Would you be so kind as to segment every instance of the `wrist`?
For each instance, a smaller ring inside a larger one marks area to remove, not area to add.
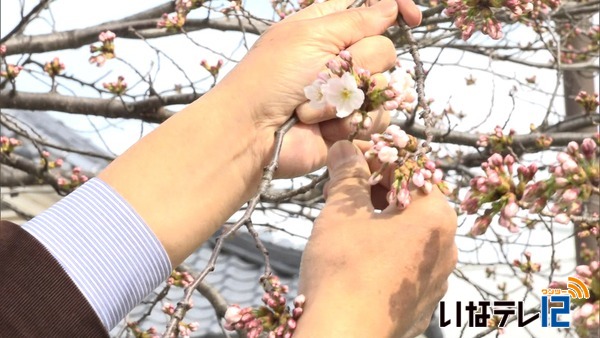
[[[393,337],[394,328],[392,320],[401,320],[397,318],[390,318],[390,313],[387,308],[387,304],[378,302],[371,297],[354,291],[350,292],[342,292],[337,287],[335,292],[325,292],[321,295],[313,294],[307,298],[302,316],[299,320],[294,336],[299,338],[319,336],[330,337]]]

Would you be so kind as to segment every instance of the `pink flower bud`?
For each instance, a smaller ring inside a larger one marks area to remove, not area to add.
[[[491,166],[498,167],[502,165],[503,161],[503,159],[501,155],[497,153],[495,153],[489,157],[488,162],[490,165]]]
[[[491,222],[491,217],[487,216],[483,215],[485,216],[481,216],[476,219],[474,224],[469,233],[472,236],[478,236],[485,233]]]
[[[352,61],[352,58],[350,52],[346,50],[344,50],[340,52],[339,55],[340,58],[345,61],[350,62]]]
[[[396,190],[392,188],[388,193],[387,192],[386,199],[387,201],[390,205],[395,203],[397,195],[396,192]]]
[[[350,123],[355,126],[359,124],[363,121],[363,117],[361,113],[357,111],[352,114],[350,119]]]
[[[229,307],[228,307],[224,316],[225,319],[227,323],[233,324],[237,323],[241,320],[242,316],[241,314],[241,310],[239,306],[235,304]]]
[[[292,329],[293,331],[297,326],[297,324],[295,320],[290,318],[289,320],[288,318],[287,324],[288,328]]]
[[[576,153],[578,151],[579,147],[579,146],[576,142],[572,141],[568,143],[568,147],[567,148],[570,153]]]
[[[514,202],[510,202],[502,209],[502,213],[504,217],[509,218],[515,217],[519,210],[519,206]]]
[[[384,163],[392,163],[398,160],[398,151],[396,148],[392,147],[385,146],[379,151],[378,156],[379,160]]]
[[[555,221],[562,224],[566,224],[570,223],[570,218],[567,214],[563,213],[557,214],[554,218]]]
[[[198,330],[199,328],[199,323],[197,322],[193,322],[189,324],[188,323],[188,328],[193,332]]]
[[[585,265],[580,265],[575,268],[576,273],[580,276],[589,278],[592,277],[592,272],[589,266]]]
[[[299,294],[301,295],[296,296],[294,300],[294,306],[297,307],[302,307],[304,304],[306,300],[306,298],[303,294]]]
[[[567,173],[575,173],[577,172],[579,168],[576,162],[572,160],[569,159],[569,160],[563,163],[562,164],[562,169]]]
[[[422,173],[420,171],[413,174],[412,179],[413,184],[417,187],[422,187],[424,184],[425,183],[425,179]]]
[[[393,100],[389,100],[384,102],[383,107],[385,110],[389,111],[397,109],[399,106],[397,102]]]
[[[561,152],[557,155],[557,159],[560,164],[564,163],[569,160],[571,160],[571,158],[567,153]]]
[[[587,138],[583,140],[581,147],[582,152],[587,159],[591,159],[593,157],[597,147],[597,145],[595,141],[589,138]]]
[[[423,175],[426,180],[427,180],[431,179],[432,175],[433,175],[431,171],[426,169],[421,169],[420,171]]]
[[[407,135],[405,131],[401,130],[396,131],[398,132],[392,133],[392,138],[395,145],[401,149],[406,147],[410,140],[409,136]]]
[[[562,194],[562,198],[563,202],[567,203],[571,203],[576,200],[579,194],[579,190],[575,188],[572,188],[567,190]]]
[[[300,318],[303,312],[303,308],[299,307],[292,309],[292,314],[293,318],[297,319]]]
[[[429,181],[425,181],[424,184],[421,189],[425,194],[430,194],[433,188],[433,187],[432,183]]]
[[[401,188],[397,195],[398,207],[401,209],[405,209],[410,203],[411,199],[409,190],[406,188]]]
[[[436,169],[433,174],[432,181],[434,184],[438,184],[438,183],[442,182],[443,178],[443,171],[439,169]]]
[[[425,163],[424,167],[428,170],[432,172],[434,172],[436,170],[436,166],[435,162],[429,160]]]
[[[490,171],[488,174],[488,182],[493,185],[499,185],[501,182],[500,178],[497,172],[493,171]]]
[[[373,121],[371,117],[369,116],[368,116],[364,119],[363,123],[363,127],[366,129],[370,129],[373,125]]]
[[[332,59],[327,62],[326,67],[332,71],[334,73],[341,73],[341,65],[339,60],[335,59]]]
[[[586,304],[582,305],[578,312],[578,315],[582,318],[586,318],[592,315],[594,311],[594,307],[593,304],[589,303],[584,303]]]

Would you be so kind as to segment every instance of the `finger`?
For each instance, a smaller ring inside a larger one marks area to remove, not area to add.
[[[297,12],[281,21],[284,22],[291,22],[300,20],[311,19],[320,17],[325,16],[329,14],[347,9],[354,1],[352,0],[332,0],[327,2],[319,3],[314,3],[301,11]]]
[[[406,23],[411,27],[417,26],[421,23],[422,17],[422,13],[412,0],[397,0],[399,10],[400,14]]]
[[[351,116],[341,119],[332,119],[327,121],[321,122],[321,132],[324,139],[334,141],[345,139],[354,132],[356,127],[350,124]],[[367,113],[372,120],[372,126],[365,130],[361,130],[357,136],[357,139],[368,139],[371,134],[382,132],[386,129],[390,122],[391,118],[389,112],[381,109]]]
[[[350,141],[341,141],[334,144],[329,151],[327,162],[330,175],[330,180],[325,188],[326,203],[322,213],[326,215],[332,212],[354,213],[361,210],[369,212],[373,212],[373,206],[371,205],[370,188],[368,181],[370,174],[367,163],[362,153]]]
[[[331,43],[337,46],[339,52],[343,50],[366,37],[378,35],[382,34],[389,27],[394,23],[398,13],[398,9],[396,1],[392,0],[383,0],[372,6],[346,10],[333,13],[320,18],[306,21],[308,27],[318,34],[329,38]]]
[[[392,41],[385,37],[381,36],[372,36],[359,41],[347,49],[352,55],[354,65],[360,68],[367,69],[373,74],[385,72],[391,68],[396,63],[396,51]],[[334,107],[330,106],[320,109],[313,108],[307,103],[303,103],[295,110],[300,120],[304,123],[311,124],[320,122],[335,118],[336,114]]]

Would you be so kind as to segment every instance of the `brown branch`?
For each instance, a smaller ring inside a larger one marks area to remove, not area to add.
[[[499,48],[492,46],[485,46],[487,47],[473,45],[469,45],[462,43],[440,43],[438,44],[431,45],[431,47],[456,49],[488,57],[493,60],[512,62],[526,66],[544,69],[558,69],[559,65],[557,63],[551,62],[546,63],[534,62],[509,55],[500,55],[494,51]],[[579,71],[586,70],[596,71],[600,70],[600,66],[598,65],[598,61],[594,56],[590,60],[571,64],[560,64],[560,70],[574,70],[572,71],[581,70]],[[518,47],[514,47],[515,50],[522,50]]]
[[[161,123],[173,114],[163,109],[165,106],[179,104],[188,104],[199,98],[203,94],[178,94],[160,97],[156,96],[149,97],[139,101],[131,102],[124,102],[116,98],[107,99],[78,97],[62,95],[57,93],[38,93],[18,92],[14,93],[6,91],[0,92],[0,108],[8,108],[28,110],[48,110],[76,114],[100,116],[110,118],[138,119],[146,122],[155,123]]]
[[[87,44],[91,44],[97,41],[99,33],[108,30],[112,31],[120,38],[140,39],[138,34],[148,39],[180,34],[182,33],[156,28],[160,15],[155,19],[129,20],[127,18],[82,29],[31,36],[18,36],[7,40],[5,44],[7,48],[7,55],[30,53],[38,53],[59,50],[78,48]],[[187,19],[185,26],[186,32],[208,29],[212,29],[224,31],[240,31],[240,25],[238,21],[228,17],[212,19]],[[243,28],[247,33],[262,34],[269,26],[262,21],[249,19],[241,24]]]
[[[458,131],[435,128],[431,130],[434,142],[445,143],[450,143],[458,145],[477,147],[477,142],[479,138],[479,134]],[[553,132],[544,134],[553,138],[552,146],[565,146],[571,141],[580,142],[585,138],[592,135],[576,132]],[[513,142],[527,148],[536,148],[536,141],[540,134],[524,134],[513,136]],[[392,123],[397,124],[405,131],[417,137],[421,138],[425,138],[425,127],[421,125],[415,124],[409,127],[405,127],[405,121],[393,120]]]
[[[195,289],[203,296],[207,299],[212,306],[215,311],[216,315],[219,319],[223,318],[228,306],[227,302],[215,287],[204,281],[203,281],[197,285]],[[183,264],[174,269],[180,272],[187,272],[193,275],[198,274],[193,269],[186,265]]]
[[[19,155],[12,153],[8,155],[4,153],[0,153],[0,164],[1,164],[20,170],[41,181],[48,184],[54,188],[58,192],[64,192],[58,184],[57,181],[57,177],[54,176],[47,171],[44,171],[43,168],[33,161]]]
[[[25,186],[38,185],[43,184],[37,177],[3,164],[0,167],[0,187],[12,187]]]
[[[0,39],[0,44],[2,44],[13,36],[22,32],[26,25],[41,11],[45,8],[49,1],[50,0],[41,0],[28,14],[24,16],[18,24],[6,35]]]
[[[44,140],[40,138],[33,136],[26,132],[21,128],[14,126],[15,122],[9,121],[4,114],[0,114],[0,124],[12,131],[18,135],[28,139],[37,144],[45,146],[51,148],[82,155],[90,157],[98,158],[110,161],[114,160],[114,157],[88,151],[85,151],[68,147],[51,143]]]

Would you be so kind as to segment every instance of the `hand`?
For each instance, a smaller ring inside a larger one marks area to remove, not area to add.
[[[408,24],[417,25],[420,21],[421,13],[411,0],[384,0],[369,7],[346,10],[353,0],[335,0],[313,5],[287,18],[269,29],[256,43],[244,59],[215,89],[229,94],[236,93],[239,101],[251,103],[247,108],[252,115],[255,124],[263,133],[259,146],[267,161],[272,151],[274,133],[293,113],[299,105],[298,116],[302,122],[296,126],[288,133],[281,156],[280,166],[277,174],[281,177],[297,176],[319,168],[324,164],[328,147],[335,141],[347,137],[351,131],[348,121],[338,120],[326,121],[336,117],[333,111],[314,111],[307,108],[303,88],[313,82],[319,72],[325,69],[325,64],[346,48],[352,53],[356,65],[376,73],[385,71],[393,65],[396,58],[395,49],[391,40],[379,35],[395,22],[399,7]],[[373,131],[383,129],[390,120],[386,113],[375,118]]]
[[[379,213],[374,213],[368,181],[370,171],[361,151],[348,141],[337,142],[329,151],[328,165],[332,181],[326,186],[327,198],[325,207],[315,223],[312,234],[303,256],[301,268],[300,290],[306,297],[305,312],[299,322],[297,337],[309,336],[338,337],[415,337],[427,327],[432,314],[447,288],[447,278],[455,266],[457,254],[454,238],[456,227],[456,217],[453,210],[437,190],[426,196],[416,192],[410,206],[402,212],[392,205]]]

